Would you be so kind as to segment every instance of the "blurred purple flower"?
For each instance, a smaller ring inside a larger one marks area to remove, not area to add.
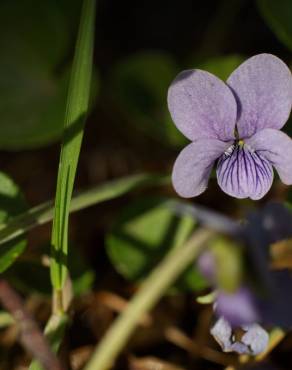
[[[235,292],[231,293],[218,289],[214,306],[214,312],[218,318],[211,330],[213,336],[220,345],[223,351],[228,352],[236,352],[240,354],[256,355],[265,350],[268,344],[268,333],[258,324],[260,317],[255,298],[249,289],[245,287],[241,287]],[[200,256],[198,262],[198,266],[201,272],[210,282],[216,289],[216,262],[214,256],[211,252],[207,251]],[[235,339],[234,331],[240,328],[245,332],[239,341]]]
[[[292,279],[288,271],[271,271],[271,275],[273,283],[266,295],[257,295],[251,290],[242,287],[236,292],[232,294],[219,290],[214,307],[214,311],[218,318],[211,330],[212,334],[225,352],[234,351],[241,354],[246,354],[255,355],[265,350],[268,343],[268,334],[259,324],[278,326],[290,330],[292,326],[292,300],[291,295]],[[234,339],[234,332],[239,328],[243,329],[245,332],[240,341]]]
[[[222,348],[226,352],[236,352],[242,354],[256,355],[262,352],[267,348],[269,339],[268,333],[260,326],[256,323],[242,326],[241,329],[245,332],[240,339],[236,339],[232,328],[228,321],[221,316],[212,328],[211,333]]]
[[[259,321],[260,317],[258,309],[256,305],[255,299],[250,290],[246,287],[240,287],[236,292],[232,293],[226,292],[222,290],[219,291],[216,300],[215,307],[214,305],[215,312],[218,317],[223,317],[229,322],[231,326],[236,327],[244,325],[249,325]]]
[[[215,76],[205,71],[199,70],[189,70],[181,72],[172,83],[168,92],[168,106],[173,120],[178,128],[192,143],[183,149],[179,155],[174,165],[172,179],[174,187],[178,194],[187,198],[197,196],[206,189],[211,170],[217,159],[217,177],[218,183],[222,190],[228,194],[237,198],[250,198],[255,200],[263,197],[272,186],[274,165],[283,183],[292,185],[292,140],[284,133],[279,131],[284,125],[290,114],[292,99],[292,82],[291,73],[287,66],[278,58],[269,54],[259,54],[249,59],[236,69],[228,79],[226,84]]]
[[[247,249],[247,256],[249,260],[249,281],[252,276],[256,277],[257,290],[242,286],[235,292],[231,293],[218,289],[214,309],[218,319],[211,331],[212,334],[222,347],[224,351],[235,351],[239,353],[256,354],[264,350],[268,340],[268,334],[258,324],[279,326],[283,328],[292,328],[292,297],[291,293],[292,279],[290,271],[286,269],[281,271],[271,270],[269,248],[271,244],[292,237],[292,212],[286,207],[279,203],[272,203],[265,206],[262,210],[254,212],[248,216],[247,220],[242,229]],[[216,289],[216,262],[211,251],[205,251],[198,260],[198,266],[203,274]],[[234,339],[233,331],[241,327],[245,332],[240,341]]]
[[[216,284],[216,263],[214,254],[209,251],[206,251],[200,255],[197,261],[197,265],[200,271],[200,272],[207,280],[208,281],[213,284]]]

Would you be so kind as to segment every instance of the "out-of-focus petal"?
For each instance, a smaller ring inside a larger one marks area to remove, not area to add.
[[[250,324],[256,322],[259,318],[257,310],[255,304],[254,297],[247,288],[243,287],[233,293],[228,293],[221,290],[217,296],[215,307],[215,312],[219,317],[223,317],[233,326],[237,327],[243,325]]]
[[[219,185],[223,191],[230,195],[240,199],[249,197],[254,200],[262,198],[268,191],[272,185],[273,177],[273,170],[271,165],[265,157],[256,152],[251,151],[245,146],[235,145],[222,155],[218,162],[217,169],[217,177]]]
[[[172,180],[174,188],[180,196],[187,198],[196,196],[202,193],[206,189],[210,173],[214,162],[231,144],[212,139],[203,139],[198,141],[197,141],[190,144],[181,151],[175,162],[172,174]]]
[[[227,85],[215,76],[207,72],[199,70],[188,70],[180,73],[171,84],[168,93],[168,106],[173,120],[179,130],[188,138],[193,141],[202,138],[218,139],[224,141],[233,140],[237,111],[237,105],[233,94]]]
[[[292,79],[290,70],[280,59],[270,54],[259,54],[249,59],[238,67],[228,78],[227,83],[233,90],[238,102],[238,119],[237,126],[240,138],[246,138],[265,128],[271,128],[278,129],[282,128],[289,116],[291,110],[292,98]]]
[[[242,337],[240,341],[241,344],[245,345],[247,350],[245,353],[248,354],[253,355],[257,355],[261,353],[267,348],[269,340],[269,336],[267,332],[259,325],[255,323],[255,324],[243,326],[242,329],[246,332]]]
[[[206,251],[200,255],[197,261],[197,265],[201,273],[208,281],[212,283],[216,283],[216,264],[215,257],[213,253],[209,251]]]
[[[224,352],[232,351],[231,350],[232,341],[231,343],[232,332],[232,328],[228,321],[221,317],[222,318],[219,318],[211,329],[211,334],[221,347]]]
[[[236,340],[231,326],[228,321],[221,317],[217,321],[211,330],[211,333],[215,339],[219,344],[224,352],[236,352],[240,354],[256,355],[262,352],[266,349],[268,344],[269,338],[268,334],[262,327],[255,323],[250,325],[243,326],[242,328],[245,332],[240,340]]]
[[[258,132],[250,138],[246,140],[246,143],[254,153],[262,157],[267,159],[276,169],[283,183],[287,185],[292,185],[292,141],[290,137],[284,133],[278,130],[270,129],[266,129]]]

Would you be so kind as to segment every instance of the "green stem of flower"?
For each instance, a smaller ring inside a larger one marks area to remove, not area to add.
[[[163,261],[161,262],[144,282],[140,289],[130,302],[125,310],[112,325],[99,345],[93,355],[85,370],[104,370],[109,369],[124,346],[130,336],[138,324],[141,318],[148,311],[152,309],[168,288],[186,268],[199,254],[204,247],[214,235],[214,232],[206,229],[200,229],[180,248],[170,251]]]

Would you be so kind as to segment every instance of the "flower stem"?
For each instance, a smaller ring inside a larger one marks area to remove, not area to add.
[[[85,370],[105,370],[111,367],[111,366],[138,324],[141,318],[148,311],[152,309],[167,289],[196,257],[197,257],[208,241],[215,235],[214,232],[206,229],[200,229],[182,246],[171,251],[159,265],[154,270],[144,282],[140,289],[130,302],[125,310],[117,319],[110,328],[101,342],[98,346],[93,355]]]

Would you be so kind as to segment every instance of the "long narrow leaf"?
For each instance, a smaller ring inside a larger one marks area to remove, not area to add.
[[[206,246],[210,240],[214,237],[215,233],[206,229],[200,229],[185,243],[180,247],[170,251],[144,281],[140,288],[130,301],[125,309],[114,322],[104,336],[98,345],[85,369],[86,370],[107,370],[111,368],[114,363],[116,358],[125,345],[144,315],[151,310],[169,287],[185,269],[189,265],[190,265]]]
[[[77,166],[83,134],[84,124],[88,109],[93,59],[94,29],[95,9],[95,0],[84,0],[78,36],[70,81],[65,119],[65,127],[61,151],[57,183],[55,207],[52,235],[52,252],[51,275],[52,283],[55,289],[60,290],[64,284],[67,272],[68,232],[68,224],[70,205]]]
[[[113,180],[74,195],[70,205],[70,212],[75,212],[102,202],[116,198],[133,190],[140,187],[165,184],[169,183],[169,177],[160,175],[148,174],[139,174],[137,175],[129,176],[115,180]],[[54,209],[54,203],[52,200],[39,205],[12,219],[6,224],[0,226],[0,248],[3,243],[13,239],[38,226],[47,223],[53,219]]]

